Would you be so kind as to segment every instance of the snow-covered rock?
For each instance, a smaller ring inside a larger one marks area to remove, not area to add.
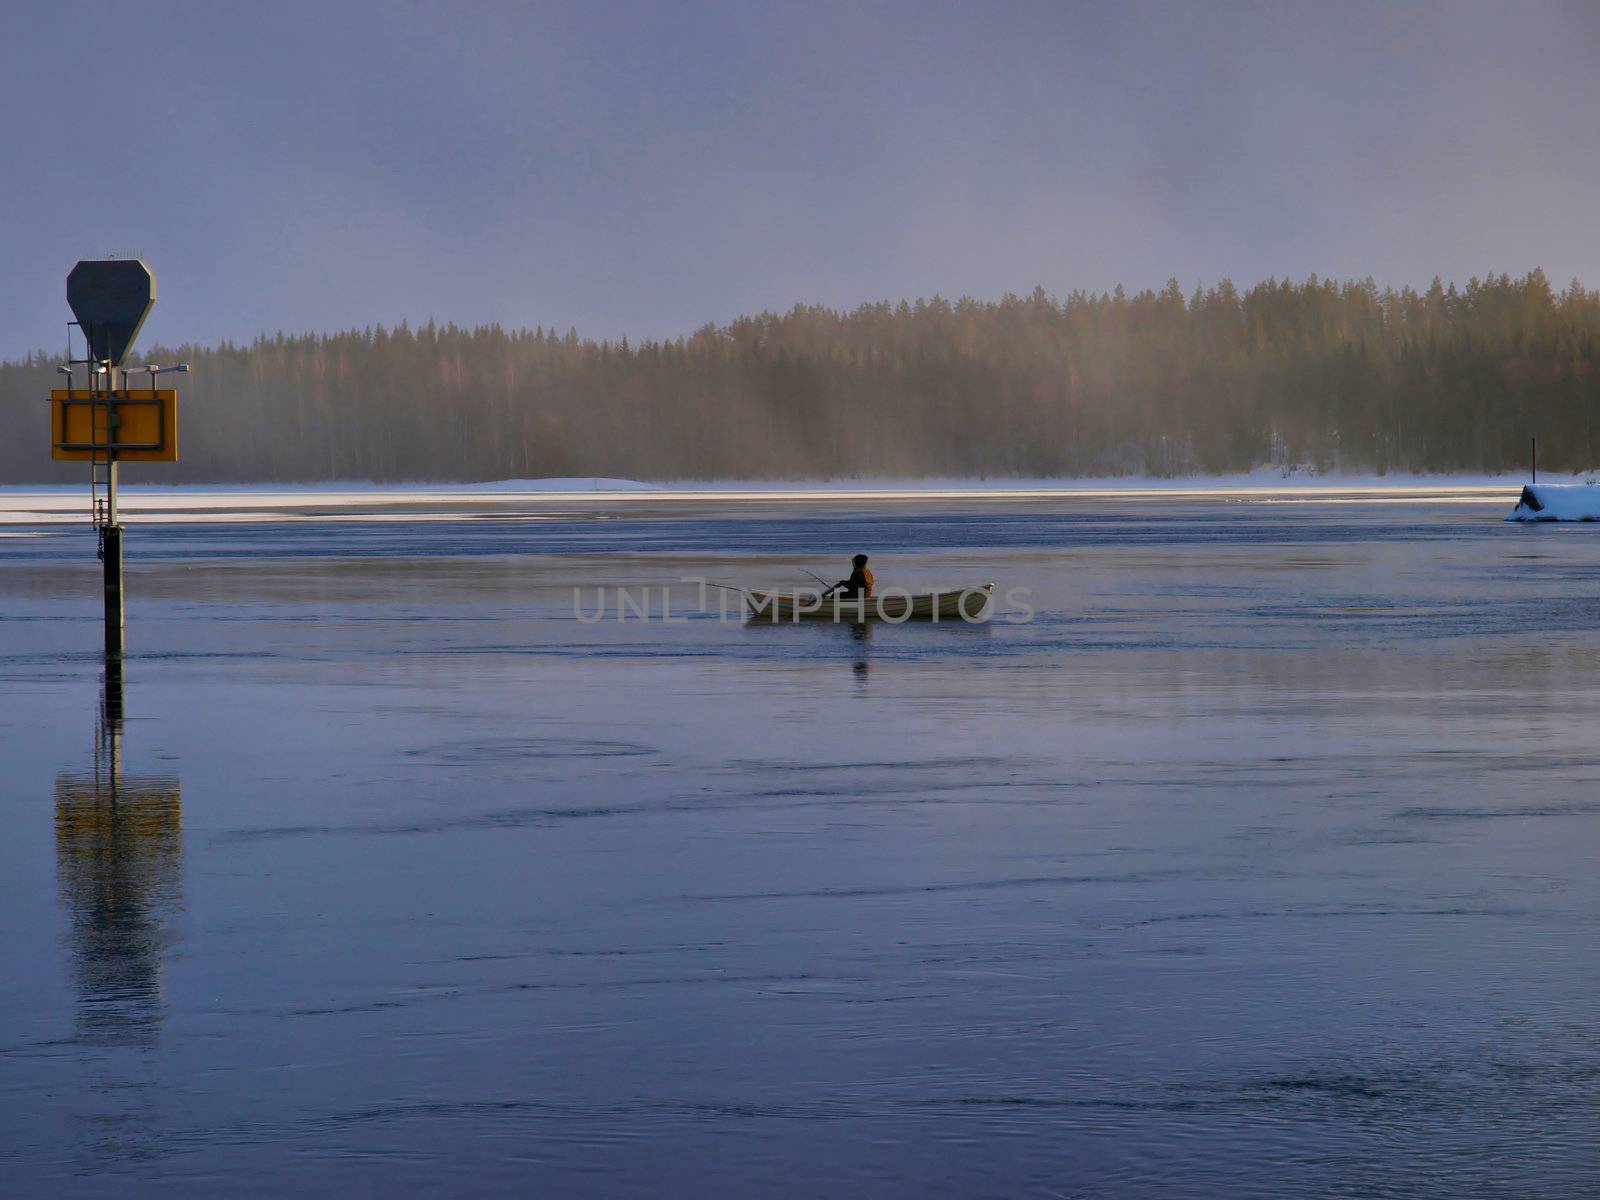
[[[1529,484],[1524,487],[1513,511],[1506,517],[1506,521],[1600,521],[1600,485],[1593,484],[1561,486]]]

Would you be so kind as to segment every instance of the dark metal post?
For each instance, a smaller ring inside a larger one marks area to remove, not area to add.
[[[1530,482],[1537,484],[1537,440],[1535,436],[1530,439],[1531,457],[1531,475]]]
[[[124,640],[123,565],[122,532],[121,525],[111,524],[104,531],[104,618],[105,650],[106,656],[116,657],[122,655]]]
[[[124,639],[123,561],[122,536],[117,503],[118,467],[115,450],[107,449],[107,524],[103,532],[103,557],[105,654],[117,658],[123,653]],[[118,441],[116,406],[113,401],[115,385],[115,368],[108,365],[106,373],[106,394],[107,402],[106,435],[108,444]]]

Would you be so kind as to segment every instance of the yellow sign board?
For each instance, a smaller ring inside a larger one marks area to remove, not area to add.
[[[177,420],[177,391],[170,389],[129,389],[108,394],[79,390],[54,390],[51,394],[53,459],[72,461],[104,460],[111,451],[119,462],[175,462],[178,457]]]

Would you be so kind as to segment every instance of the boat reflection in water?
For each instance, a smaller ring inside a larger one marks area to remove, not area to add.
[[[851,642],[856,644],[856,657],[852,667],[859,683],[865,684],[870,668],[870,660],[868,656],[872,631],[872,624],[863,622],[849,626]]]
[[[169,921],[181,902],[181,798],[178,778],[123,775],[122,766],[123,691],[120,664],[107,664],[92,772],[58,774],[55,789],[57,872],[61,903],[69,921],[77,1004],[76,1033],[85,1044],[143,1046],[155,1042],[163,1013],[162,962],[170,938]]]

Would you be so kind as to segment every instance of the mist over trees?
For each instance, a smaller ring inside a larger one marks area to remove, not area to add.
[[[128,479],[171,482],[464,481],[560,476],[690,479],[975,476],[1171,475],[1244,471],[1269,463],[1366,472],[1501,471],[1525,464],[1529,435],[1539,435],[1541,466],[1582,471],[1600,464],[1594,424],[1600,401],[1600,294],[1574,284],[1557,293],[1539,270],[1423,291],[1380,289],[1370,281],[1267,281],[1240,293],[1229,281],[1185,295],[1175,280],[1159,291],[969,299],[867,304],[847,313],[807,306],[738,320],[669,342],[594,341],[552,332],[428,325],[316,335],[262,337],[247,346],[150,348],[149,361],[191,361],[194,373],[179,379],[182,461],[172,465],[126,467]],[[0,363],[0,401],[13,415],[0,450],[0,482],[80,481],[84,465],[50,463],[46,398],[59,356]]]

